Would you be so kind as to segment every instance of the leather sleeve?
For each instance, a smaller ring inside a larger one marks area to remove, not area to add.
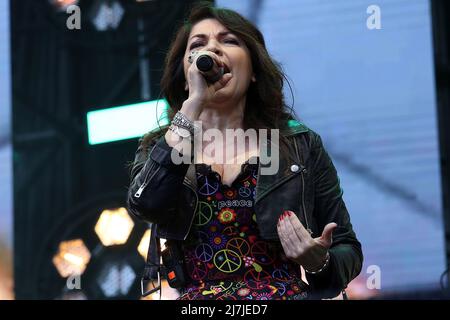
[[[140,143],[135,155],[135,159],[131,171],[131,180],[127,196],[127,204],[129,209],[133,215],[149,222],[158,224],[169,221],[175,217],[178,200],[178,196],[181,191],[184,178],[190,164],[174,164],[171,159],[171,153],[173,149],[166,142],[164,136],[155,140],[147,149]]]
[[[328,223],[335,222],[338,226],[333,233],[333,242],[329,251],[330,255],[330,263],[327,269],[317,275],[307,274],[307,279],[314,293],[317,293],[319,298],[330,298],[338,296],[341,291],[347,287],[348,283],[356,277],[362,269],[363,257],[361,246],[353,230],[349,214],[343,199],[343,192],[340,186],[338,175],[331,159],[324,147],[319,134],[313,133],[312,142],[313,172],[315,191],[314,207],[313,216],[316,220],[321,234],[323,229]]]

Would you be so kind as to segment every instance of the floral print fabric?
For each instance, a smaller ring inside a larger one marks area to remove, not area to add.
[[[300,266],[286,258],[279,242],[264,240],[259,235],[254,208],[255,190],[257,180],[258,164],[251,164],[247,161],[242,167],[240,173],[230,187],[222,183],[220,175],[212,170],[210,166],[205,164],[197,164],[197,192],[199,200],[192,227],[189,235],[183,245],[185,260],[185,267],[189,284],[181,292],[180,300],[203,299],[231,300],[250,299],[262,300],[275,299],[290,300],[307,298],[307,284],[301,280]]]

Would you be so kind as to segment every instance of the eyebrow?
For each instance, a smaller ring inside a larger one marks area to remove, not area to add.
[[[236,36],[235,34],[229,31],[223,31],[218,33],[218,36],[221,37],[225,36],[229,34]],[[193,38],[198,37],[202,38],[206,38],[209,37],[205,34],[196,34],[189,38],[190,41]]]

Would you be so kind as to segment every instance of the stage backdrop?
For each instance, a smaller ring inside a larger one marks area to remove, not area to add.
[[[445,259],[436,113],[431,22],[429,0],[380,0],[375,2],[381,11],[381,29],[369,30],[366,25],[367,9],[374,2],[363,0],[348,1],[274,0],[257,1],[217,0],[217,5],[236,9],[254,21],[264,33],[270,53],[281,63],[294,85],[295,109],[305,123],[321,135],[338,169],[346,203],[351,215],[353,224],[364,249],[365,260],[362,274],[348,289],[355,298],[436,289],[439,285],[439,278],[445,268]],[[367,288],[368,268],[374,265],[381,271],[381,290]]]
[[[9,1],[0,1],[0,199],[0,296],[0,300],[12,298],[12,263],[11,259],[12,241],[12,157],[10,115],[11,117],[10,90],[10,48],[9,19]]]

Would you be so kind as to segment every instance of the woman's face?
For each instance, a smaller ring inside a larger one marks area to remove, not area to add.
[[[250,52],[244,42],[235,35],[227,30],[222,24],[215,19],[204,19],[195,24],[190,33],[184,57],[184,68],[185,80],[187,77],[187,71],[190,65],[188,58],[191,51],[210,51],[216,54],[223,64],[227,66],[232,75],[231,79],[226,86],[216,92],[215,97],[216,102],[227,101],[238,101],[244,97],[251,81],[255,80],[253,74]]]

